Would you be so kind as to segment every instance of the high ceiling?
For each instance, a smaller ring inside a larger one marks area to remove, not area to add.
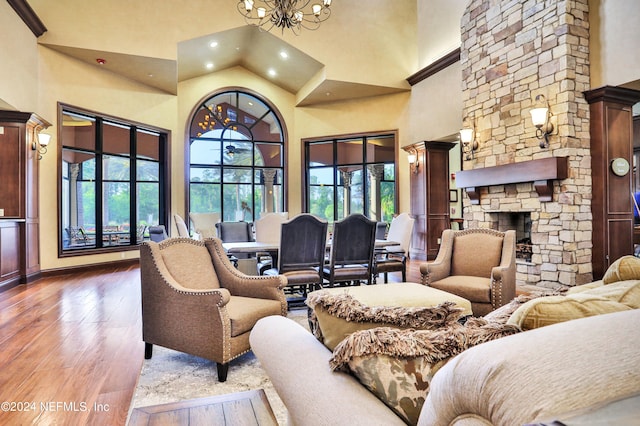
[[[74,47],[42,42],[42,45],[79,60],[171,94],[176,94],[178,83],[190,79],[237,66],[243,67],[293,94],[298,94],[304,86],[323,70],[323,64],[279,38],[254,26],[249,25],[203,36],[178,43],[177,50],[177,60],[170,60]],[[326,79],[322,79],[315,87],[297,101],[300,106],[394,93],[410,90],[409,85],[402,87],[382,86]],[[105,60],[101,65],[97,59]]]

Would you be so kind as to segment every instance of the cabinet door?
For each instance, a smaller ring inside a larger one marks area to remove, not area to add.
[[[0,123],[0,180],[2,187],[0,194],[0,212],[4,208],[4,215],[0,215],[9,218],[24,218],[24,213],[23,209],[24,185],[23,175],[24,171],[23,149],[21,139],[24,130],[24,126],[12,123]]]

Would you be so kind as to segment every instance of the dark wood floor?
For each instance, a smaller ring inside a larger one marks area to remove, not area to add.
[[[36,425],[125,425],[144,357],[144,347],[141,337],[141,314],[139,268],[132,266],[102,269],[62,276],[44,278],[34,283],[17,287],[0,293],[0,404],[0,425]],[[419,261],[409,262],[407,281],[419,282]],[[392,273],[389,281],[401,281],[399,273]]]

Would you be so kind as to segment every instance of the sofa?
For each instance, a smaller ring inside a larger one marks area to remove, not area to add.
[[[415,418],[409,419],[378,395],[381,387],[389,394],[399,393],[410,381],[403,373],[419,364],[404,364],[404,368],[392,365],[393,374],[401,378],[390,386],[374,380],[368,382],[355,370],[335,368],[337,351],[344,350],[344,344],[371,340],[376,332],[384,336],[381,340],[398,340],[411,333],[436,334],[449,331],[399,330],[383,327],[352,333],[332,352],[313,334],[292,320],[282,317],[267,317],[258,321],[250,336],[251,347],[288,410],[289,425],[392,425],[396,424],[441,425],[491,425],[546,424],[581,417],[592,420],[603,416],[602,424],[624,424],[624,419],[637,419],[640,414],[640,313],[640,277],[629,277],[622,273],[612,281],[603,280],[574,288],[566,294],[518,298],[483,319],[473,318],[467,322],[500,327],[503,333],[483,343],[472,345],[449,359],[427,358],[430,370],[412,372],[422,383],[423,394]],[[453,324],[452,335],[470,324]],[[356,340],[360,333],[368,333],[364,339]],[[407,351],[414,351],[413,346],[404,345]],[[414,400],[406,399],[402,402],[412,404]],[[433,338],[426,347],[434,346]],[[636,273],[640,272],[640,258]]]

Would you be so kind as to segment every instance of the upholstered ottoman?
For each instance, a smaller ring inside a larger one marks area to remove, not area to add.
[[[405,282],[352,287],[343,287],[319,290],[309,293],[306,303],[309,307],[309,319],[311,328],[315,335],[331,350],[347,336],[356,331],[379,327],[413,328],[418,329],[437,329],[472,314],[471,303],[466,299],[422,284]]]

